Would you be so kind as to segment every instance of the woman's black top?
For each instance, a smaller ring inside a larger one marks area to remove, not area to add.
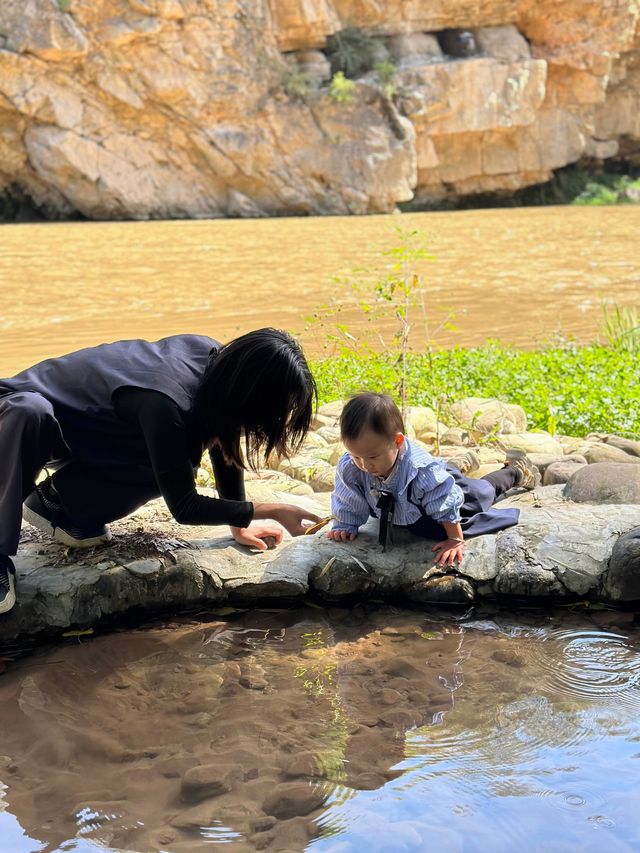
[[[245,500],[242,471],[226,463],[219,451],[212,451],[211,458],[221,500],[198,495],[193,470],[200,462],[203,449],[202,430],[191,414],[206,368],[221,346],[215,339],[200,335],[174,335],[152,342],[136,339],[98,345],[44,361],[8,379],[0,379],[0,394],[28,391],[40,394],[51,403],[69,454],[87,463],[151,467],[167,506],[179,522],[191,524],[228,524],[245,527],[253,516],[253,505]]]
[[[191,439],[185,415],[171,399],[161,392],[139,388],[124,387],[114,393],[114,408],[118,416],[141,430],[148,452],[151,466],[160,491],[171,513],[179,523],[194,525],[224,523],[239,527],[247,527],[253,516],[253,504],[245,500],[243,473],[237,467],[226,462],[219,449],[214,448],[209,452],[220,498],[213,498],[197,493],[193,468],[201,462],[202,446]]]

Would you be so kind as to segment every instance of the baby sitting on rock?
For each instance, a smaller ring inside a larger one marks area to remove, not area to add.
[[[384,394],[365,392],[353,396],[343,409],[340,420],[341,438],[347,450],[338,463],[335,488],[332,497],[333,525],[327,536],[334,541],[355,540],[359,528],[371,515],[380,519],[379,541],[385,547],[394,525],[405,527],[420,537],[435,540],[434,550],[436,563],[441,566],[452,566],[464,556],[465,537],[493,534],[518,523],[519,510],[491,508],[498,497],[515,486],[531,490],[540,483],[539,472],[522,450],[509,449],[503,468],[478,479],[468,479],[449,461],[432,456],[416,443],[407,438],[401,413],[391,398]]]

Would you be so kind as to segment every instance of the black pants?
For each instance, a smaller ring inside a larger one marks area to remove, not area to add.
[[[17,553],[22,517],[22,502],[31,492],[42,469],[51,463],[58,469],[53,475],[53,482],[64,509],[79,527],[100,525],[125,516],[160,494],[152,469],[136,465],[92,463],[74,459],[70,454],[50,403],[42,395],[32,392],[19,392],[0,396],[0,554],[11,555]]]
[[[463,492],[464,501],[460,509],[460,525],[465,537],[476,536],[495,533],[518,523],[519,510],[492,508],[497,498],[516,485],[517,471],[513,466],[506,466],[479,479],[466,478],[453,466],[447,464],[447,469]],[[415,522],[406,526],[416,535],[438,541],[447,538],[447,533],[441,524],[428,516],[422,507],[418,506],[422,516]],[[408,494],[409,502],[412,497]]]
[[[517,470],[512,466],[504,466],[503,468],[485,475],[481,479],[487,481],[495,488],[495,495],[494,502],[503,494],[515,486],[517,481]]]

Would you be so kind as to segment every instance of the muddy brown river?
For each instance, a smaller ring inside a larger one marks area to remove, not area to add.
[[[383,274],[387,260],[379,254],[398,243],[395,226],[423,231],[433,259],[417,264],[427,286],[427,304],[432,330],[454,309],[456,330],[441,331],[434,340],[444,346],[481,344],[489,337],[527,347],[561,336],[592,341],[602,323],[602,300],[629,306],[637,305],[640,288],[640,254],[636,248],[640,227],[640,207],[543,207],[361,217],[293,218],[255,220],[101,223],[55,223],[0,226],[0,375],[8,376],[39,360],[85,346],[128,337],[156,338],[180,332],[206,333],[222,341],[255,327],[274,325],[298,333],[309,352],[320,352],[326,328],[306,328],[305,317],[333,298],[353,301],[353,293],[333,279],[363,267],[369,275]],[[366,316],[354,305],[340,318],[358,334],[366,330]],[[418,348],[423,340],[422,316],[415,317],[414,344]]]

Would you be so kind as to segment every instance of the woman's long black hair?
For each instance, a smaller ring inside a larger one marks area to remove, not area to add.
[[[194,413],[200,424],[205,443],[216,443],[227,460],[241,468],[245,467],[241,446],[242,432],[244,436],[246,462],[253,470],[274,451],[281,456],[290,456],[298,450],[309,428],[317,398],[316,385],[300,346],[287,332],[264,327],[237,338],[212,354],[194,404]]]

